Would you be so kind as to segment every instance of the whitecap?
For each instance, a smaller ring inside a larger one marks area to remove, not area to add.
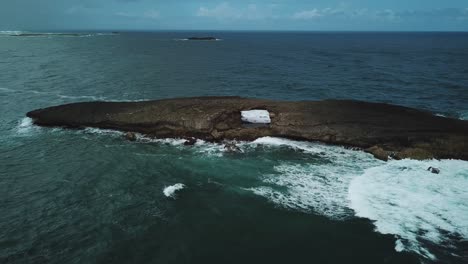
[[[167,197],[171,198],[175,198],[176,192],[177,192],[185,188],[185,185],[181,183],[178,183],[173,185],[165,187],[163,190],[164,195]]]
[[[412,251],[432,260],[436,259],[435,253],[431,251],[427,245],[433,243],[443,247],[451,247],[450,237],[460,237],[468,240],[468,162],[456,160],[430,160],[424,161],[402,160],[400,161],[391,161],[383,165],[368,169],[360,176],[353,179],[350,185],[348,195],[351,207],[356,212],[356,216],[367,218],[373,220],[377,231],[383,234],[394,234],[398,240],[394,248],[398,251]],[[439,168],[442,172],[438,174],[431,173],[426,169],[431,166]]]

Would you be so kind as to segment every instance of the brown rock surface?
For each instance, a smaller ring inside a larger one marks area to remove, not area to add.
[[[233,97],[200,97],[198,98],[184,98],[137,102],[90,102],[69,104],[36,110],[26,114],[33,119],[35,124],[43,126],[59,126],[73,128],[93,127],[137,132],[160,138],[170,137],[183,138],[194,137],[214,141],[226,139],[251,140],[265,136],[273,136],[343,145],[365,149],[373,148],[372,154],[384,160],[385,153],[390,154],[397,158],[452,158],[468,160],[468,122],[459,120],[434,116],[431,113],[410,108],[386,104],[344,100],[308,101],[291,102]],[[261,127],[248,127],[241,123],[240,110],[265,109],[269,111],[272,121],[270,125]]]
[[[132,132],[128,132],[125,134],[125,138],[130,141],[136,141],[137,139],[136,135],[134,135],[136,134]]]

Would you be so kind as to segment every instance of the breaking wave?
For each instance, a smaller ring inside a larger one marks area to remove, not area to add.
[[[456,160],[428,161],[403,160],[389,162],[383,165],[367,169],[365,173],[353,179],[349,188],[349,196],[351,207],[359,217],[364,217],[375,221],[376,231],[385,234],[393,234],[398,238],[396,250],[403,250],[412,251],[431,259],[435,260],[436,256],[430,250],[428,245],[433,244],[451,246],[453,238],[468,239],[468,162]],[[435,166],[441,170],[441,174],[434,174],[425,170],[430,166]]]
[[[377,165],[382,163],[371,156],[362,152],[349,150],[342,147],[334,146],[329,146],[318,143],[314,143],[295,141],[279,138],[266,137],[255,140],[252,144],[261,144],[271,146],[285,146],[296,149],[299,149],[307,153],[317,155],[318,161],[306,164],[288,163],[284,163],[274,168],[276,173],[270,175],[266,175],[263,180],[266,185],[249,189],[256,194],[263,196],[275,203],[283,207],[318,213],[333,219],[343,219],[353,216],[353,211],[349,209],[347,197],[347,190],[351,181],[355,176],[363,173],[365,168]]]
[[[249,188],[253,193],[265,197],[279,206],[291,209],[320,214],[336,220],[344,220],[355,216],[373,220],[378,233],[394,235],[397,239],[395,247],[396,251],[408,251],[416,253],[427,259],[436,260],[439,254],[453,255],[457,250],[457,243],[468,238],[468,162],[456,160],[428,160],[424,161],[406,160],[384,162],[376,160],[364,153],[348,150],[338,147],[266,137],[256,140],[251,144],[266,144],[270,146],[286,146],[308,152],[312,154],[323,153],[324,160],[307,164],[284,163],[274,168],[276,173],[263,176],[263,186]],[[430,166],[440,168],[441,174],[434,174],[426,170]]]

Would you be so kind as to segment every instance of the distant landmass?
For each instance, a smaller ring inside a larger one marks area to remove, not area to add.
[[[20,33],[10,34],[10,36],[17,37],[29,37],[48,36],[64,36],[77,37],[91,35],[118,35],[121,33],[114,31],[116,32],[106,33],[80,33],[51,33],[35,32],[29,33],[31,32],[26,32]]]
[[[69,36],[80,36],[83,34],[75,33],[21,33],[19,34],[12,34],[11,36],[25,37],[26,36],[47,36],[52,35]]]
[[[214,37],[213,37],[189,37],[188,40],[203,41],[214,41],[218,39]]]

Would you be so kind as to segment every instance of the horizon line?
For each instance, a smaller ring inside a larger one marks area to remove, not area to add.
[[[101,29],[23,29],[19,30],[19,29],[14,30],[8,29],[4,30],[0,30],[0,32],[16,32],[14,31],[21,32],[99,32],[103,31],[108,32],[205,32],[209,31],[214,32],[309,32],[313,33],[314,32],[318,33],[322,32],[351,33],[416,33],[468,33],[468,29],[464,31],[458,30],[318,30],[296,29],[285,29],[281,30],[275,29],[114,29],[106,29]]]

